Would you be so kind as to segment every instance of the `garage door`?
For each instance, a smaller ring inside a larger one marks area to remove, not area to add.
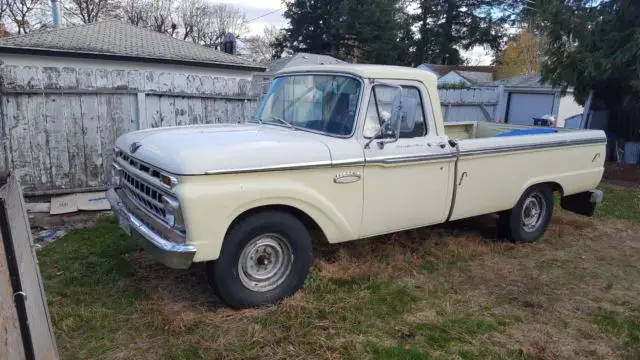
[[[538,118],[548,114],[552,114],[554,102],[554,94],[536,94],[514,93],[510,93],[508,113],[507,122],[512,124],[525,125],[533,125],[533,118]]]

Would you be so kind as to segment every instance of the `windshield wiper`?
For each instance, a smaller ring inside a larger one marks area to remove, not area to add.
[[[293,130],[295,130],[295,126],[287,121],[281,118],[271,115],[270,115],[267,117],[273,120],[276,120],[286,125]],[[260,120],[262,120],[261,118]]]

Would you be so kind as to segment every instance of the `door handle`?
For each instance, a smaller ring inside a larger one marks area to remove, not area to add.
[[[437,144],[440,148],[444,149],[446,147],[446,143],[445,142],[441,142]]]

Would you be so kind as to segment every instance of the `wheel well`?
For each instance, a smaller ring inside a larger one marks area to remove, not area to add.
[[[536,185],[545,185],[549,186],[554,193],[557,193],[562,197],[564,193],[564,191],[561,185],[555,182],[544,182]]]
[[[270,211],[287,213],[297,218],[307,229],[313,240],[319,241],[323,243],[328,243],[328,242],[324,233],[316,221],[303,211],[294,207],[286,205],[267,205],[250,209],[237,216],[230,225],[227,231],[227,233],[237,224],[243,220],[257,213]]]

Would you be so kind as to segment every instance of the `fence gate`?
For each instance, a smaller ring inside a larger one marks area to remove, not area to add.
[[[25,210],[21,187],[16,177],[9,175],[8,177],[0,175],[0,360],[57,360],[58,356],[44,292],[33,244],[28,218]]]

